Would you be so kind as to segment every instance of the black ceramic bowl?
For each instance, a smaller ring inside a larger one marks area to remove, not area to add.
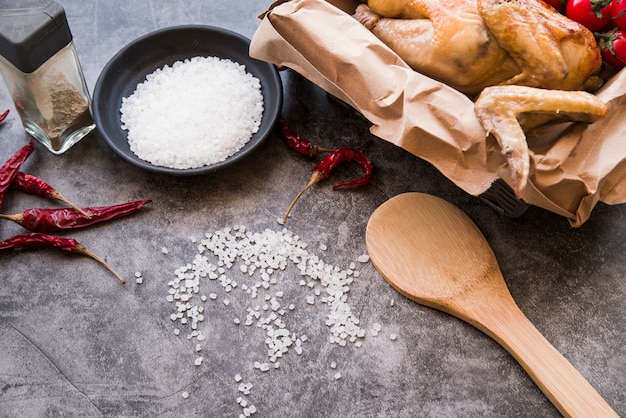
[[[283,97],[282,86],[278,72],[275,66],[269,63],[253,59],[249,55],[250,40],[234,32],[219,28],[207,26],[180,26],[159,30],[144,36],[132,42],[120,51],[107,63],[98,79],[94,90],[92,107],[93,117],[99,133],[110,148],[123,159],[136,166],[155,172],[176,175],[195,175],[202,174],[229,166],[251,153],[267,137],[280,115]],[[202,167],[189,169],[178,169],[156,166],[137,157],[130,149],[127,139],[127,131],[122,129],[120,108],[122,103],[122,98],[130,96],[139,84],[145,80],[146,76],[157,69],[194,56],[213,56],[224,59],[229,59],[245,66],[245,70],[260,80],[264,104],[264,110],[260,128],[245,146],[232,156],[221,162]]]

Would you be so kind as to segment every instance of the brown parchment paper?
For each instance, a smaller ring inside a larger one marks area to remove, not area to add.
[[[486,134],[475,115],[473,102],[467,96],[439,82],[414,71],[368,30],[350,16],[358,4],[357,0],[279,0],[269,7],[252,39],[250,54],[254,58],[292,69],[360,112],[372,123],[371,133],[401,147],[432,164],[453,182],[468,193],[476,196],[487,190],[495,179],[500,178],[512,185],[507,165],[495,140]],[[626,72],[622,71],[615,76],[596,94],[610,106],[607,118],[593,124],[565,124],[547,127],[528,137],[531,156],[531,175],[523,197],[524,201],[566,217],[572,226],[577,227],[587,221],[596,203],[621,204],[626,202]]]

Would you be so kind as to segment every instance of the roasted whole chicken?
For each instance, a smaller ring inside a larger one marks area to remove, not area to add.
[[[443,82],[475,99],[476,114],[488,134],[492,134],[499,144],[511,170],[516,196],[520,198],[526,185],[530,170],[529,153],[525,133],[552,120],[567,120],[592,122],[607,115],[606,105],[590,92],[599,88],[603,81],[597,76],[602,64],[600,52],[592,33],[581,25],[568,19],[540,0],[456,0],[452,2],[429,0],[371,0],[357,7],[354,17],[394,51],[409,65],[418,72]]]

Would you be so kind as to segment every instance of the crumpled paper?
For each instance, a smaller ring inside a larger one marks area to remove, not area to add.
[[[358,4],[358,0],[279,0],[269,7],[252,39],[250,53],[252,57],[294,70],[332,95],[358,110],[371,124],[372,134],[397,145],[432,164],[459,187],[471,195],[481,195],[498,177],[512,185],[509,169],[496,141],[485,133],[475,114],[472,100],[455,89],[414,71],[390,49],[351,16]],[[595,205],[600,201],[610,205],[626,203],[626,119],[622,114],[626,106],[626,71],[620,71],[597,94],[609,107],[609,116],[593,124],[567,123],[545,127],[528,136],[531,161],[531,173],[528,185],[522,197],[525,202],[545,209],[567,218],[573,227],[578,227],[588,220]]]

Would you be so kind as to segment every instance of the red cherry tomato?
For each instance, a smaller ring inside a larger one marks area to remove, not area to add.
[[[565,6],[566,0],[545,0],[546,4],[547,3],[560,12],[564,12],[565,10]]]
[[[603,34],[595,34],[599,40],[598,44],[601,50],[602,56],[605,62],[610,65],[618,67],[622,67],[626,66],[626,31],[617,28]]]
[[[611,0],[568,0],[566,7],[566,15],[571,19],[583,25],[593,32],[600,30],[606,26],[610,22],[611,18],[609,5]]]
[[[610,5],[610,13],[612,22],[619,28],[626,30],[626,0],[613,0]]]

